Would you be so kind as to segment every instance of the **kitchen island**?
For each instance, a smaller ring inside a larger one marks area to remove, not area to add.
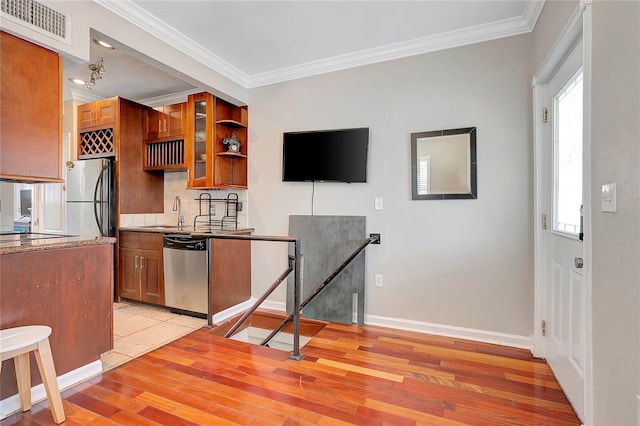
[[[0,329],[36,324],[47,325],[52,328],[50,342],[60,387],[64,388],[101,372],[100,355],[113,348],[113,320],[112,316],[114,272],[113,268],[115,238],[93,238],[47,234],[22,234],[13,236],[3,233],[0,243]],[[19,408],[14,367],[11,359],[2,364],[1,394],[3,414]],[[35,363],[31,362],[32,387],[42,382]],[[35,389],[34,399],[37,399],[39,390]]]

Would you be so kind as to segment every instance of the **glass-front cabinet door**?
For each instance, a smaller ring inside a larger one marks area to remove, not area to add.
[[[213,96],[205,93],[189,96],[188,108],[187,111],[189,123],[189,128],[187,134],[188,187],[196,187],[204,188],[212,186],[209,170],[211,169],[212,161],[211,143],[212,139],[212,127],[211,123],[213,108]]]
[[[247,140],[247,106],[238,107],[208,93],[200,93],[189,96],[187,109],[188,121],[186,151],[188,179],[187,188],[224,188],[247,189],[247,155],[248,151]]]

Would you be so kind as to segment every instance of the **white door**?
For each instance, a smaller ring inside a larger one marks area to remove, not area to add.
[[[547,181],[548,218],[546,236],[547,242],[545,287],[545,323],[546,327],[545,356],[566,395],[581,419],[585,420],[585,298],[584,275],[582,269],[583,249],[582,235],[583,165],[583,102],[582,41],[572,51],[547,85],[546,101],[548,122],[545,127],[545,150]]]

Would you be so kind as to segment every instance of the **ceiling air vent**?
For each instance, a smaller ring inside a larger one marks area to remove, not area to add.
[[[1,9],[3,16],[23,25],[26,24],[40,33],[67,42],[68,26],[69,17],[65,14],[42,3],[32,0],[1,0]]]

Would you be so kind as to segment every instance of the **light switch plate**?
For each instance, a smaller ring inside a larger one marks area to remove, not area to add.
[[[616,183],[611,183],[602,185],[601,194],[602,199],[601,210],[603,212],[616,212]]]
[[[374,286],[377,287],[383,287],[383,275],[381,274],[375,274],[374,277]]]
[[[383,198],[380,197],[376,197],[374,200],[374,209],[377,210],[383,210]]]

